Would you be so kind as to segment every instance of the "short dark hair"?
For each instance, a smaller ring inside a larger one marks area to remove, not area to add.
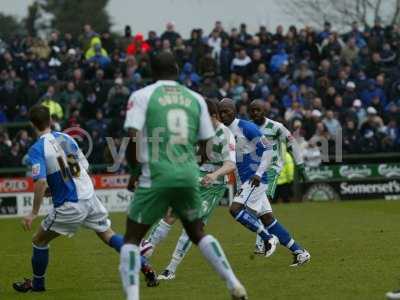
[[[206,102],[207,106],[210,116],[214,116],[218,118],[219,118],[219,116],[218,101],[215,99],[206,99]]]
[[[153,75],[156,79],[177,79],[178,75],[178,68],[176,60],[173,54],[169,52],[163,51],[155,56],[151,64]]]
[[[42,131],[50,127],[51,122],[50,113],[49,109],[46,106],[38,104],[40,105],[35,105],[30,109],[29,114],[29,119],[38,130]]]

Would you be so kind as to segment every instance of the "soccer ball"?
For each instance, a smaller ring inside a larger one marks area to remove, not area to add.
[[[150,242],[147,240],[143,239],[141,243],[140,244],[140,252],[141,256],[143,256],[147,258],[150,258],[154,251],[154,245]]]

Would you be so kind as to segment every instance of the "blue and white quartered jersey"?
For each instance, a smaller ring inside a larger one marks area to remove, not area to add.
[[[66,134],[59,132],[52,132],[43,135],[32,145],[28,152],[28,163],[32,168],[32,176],[33,180],[46,179],[51,192],[54,207],[59,207],[65,202],[77,202],[81,199],[90,199],[94,194],[94,189],[92,181],[87,171],[89,165],[84,155],[73,138]]]
[[[255,175],[258,168],[261,162],[261,159],[264,151],[268,151],[272,148],[264,144],[261,140],[263,136],[262,132],[259,129],[254,123],[244,120],[235,119],[229,127],[235,137],[236,143],[236,163],[237,169],[241,182],[244,183]],[[267,174],[264,172],[261,177],[261,183],[267,183]]]

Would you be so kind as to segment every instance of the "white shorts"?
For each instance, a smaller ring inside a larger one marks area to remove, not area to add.
[[[246,181],[239,189],[238,194],[234,197],[233,202],[239,203],[244,205],[255,212],[259,216],[272,212],[272,208],[266,194],[267,188],[267,184],[262,183],[257,187],[251,187],[250,181]]]
[[[79,229],[80,225],[93,230],[96,232],[105,232],[110,228],[111,222],[108,218],[108,212],[99,200],[95,194],[91,199],[84,200],[80,199],[77,203],[71,202],[66,202],[62,205],[56,208],[53,208],[42,222],[42,228],[46,231],[50,230],[63,235],[71,236]]]

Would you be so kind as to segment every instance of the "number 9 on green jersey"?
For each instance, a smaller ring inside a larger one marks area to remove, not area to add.
[[[210,139],[214,135],[214,131],[205,101],[200,95],[173,81],[158,81],[132,94],[129,100],[126,118],[124,125],[125,129],[133,128],[140,132],[137,142],[138,146],[138,159],[142,167],[142,174],[139,180],[139,186],[144,187],[193,187],[198,185],[199,171],[196,158],[196,145],[198,141]]]

